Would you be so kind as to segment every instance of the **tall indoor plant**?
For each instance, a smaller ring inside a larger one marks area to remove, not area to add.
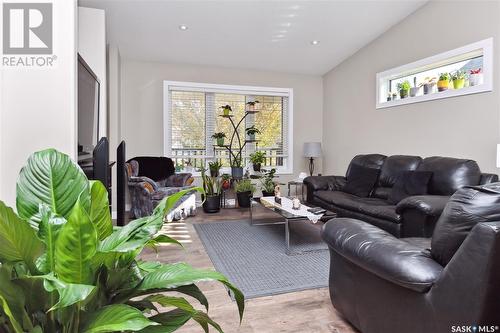
[[[178,293],[193,297],[208,309],[207,300],[195,283],[208,280],[219,281],[232,291],[236,299],[241,319],[244,307],[243,295],[219,272],[195,269],[184,263],[168,264],[141,260],[137,257],[145,247],[153,247],[160,243],[179,243],[166,235],[159,233],[165,216],[176,204],[181,197],[193,190],[203,191],[199,188],[181,191],[164,199],[154,210],[153,215],[135,220],[123,227],[113,227],[109,211],[108,194],[105,188],[100,182],[88,180],[82,170],[68,156],[53,149],[47,149],[33,154],[21,171],[17,184],[16,213],[0,201],[0,332],[109,332],[118,331],[171,332],[182,326],[190,319],[196,320],[206,331],[208,325],[221,329],[204,311],[196,310],[184,297],[179,297]],[[167,311],[159,310],[158,306],[172,308]]]

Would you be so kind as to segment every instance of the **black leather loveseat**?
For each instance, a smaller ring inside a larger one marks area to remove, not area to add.
[[[307,201],[316,205],[335,211],[339,217],[349,217],[358,219],[368,222],[389,232],[397,237],[431,237],[435,224],[451,195],[458,189],[464,186],[485,184],[498,181],[498,175],[481,173],[479,166],[473,160],[444,157],[428,157],[423,159],[418,156],[396,155],[388,157],[380,154],[356,155],[350,163],[345,176],[317,176],[307,177],[304,181],[307,187]],[[390,201],[391,193],[397,180],[403,173],[410,171],[424,171],[431,175],[426,186],[425,195],[408,196],[399,202]],[[365,197],[361,197],[345,192],[346,183],[352,175],[354,169],[359,166],[380,170],[377,180],[369,194]]]
[[[363,333],[480,332],[497,332],[500,325],[500,198],[500,182],[486,185],[460,188],[450,199],[436,225],[432,238],[397,238],[385,231],[363,221],[347,218],[332,219],[323,226],[322,235],[330,250],[330,294],[333,305],[343,316]]]

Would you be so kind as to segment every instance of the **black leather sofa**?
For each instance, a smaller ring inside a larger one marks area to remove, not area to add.
[[[397,237],[431,237],[435,224],[451,195],[458,189],[464,186],[485,184],[498,181],[498,175],[482,173],[476,162],[472,160],[443,157],[428,157],[423,159],[418,156],[396,155],[388,157],[380,154],[356,155],[350,163],[345,176],[314,176],[305,178],[304,182],[307,187],[307,201],[311,203],[336,212],[339,217],[349,217],[358,219],[368,222],[389,232]],[[408,197],[396,204],[390,203],[388,199],[397,178],[401,172],[414,170],[432,172],[426,195]],[[359,197],[342,191],[344,187],[354,164],[380,170],[378,181],[368,197]]]
[[[323,226],[322,236],[329,247],[331,256],[330,273],[330,296],[334,306],[346,319],[363,333],[480,332],[497,332],[500,325],[500,229],[500,218],[500,182],[481,186],[461,188],[451,197],[438,221],[432,238],[397,238],[385,231],[363,221],[347,218],[332,219]]]

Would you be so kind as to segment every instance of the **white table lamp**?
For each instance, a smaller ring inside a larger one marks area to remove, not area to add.
[[[314,167],[314,158],[316,158],[321,157],[322,153],[321,152],[321,143],[319,142],[306,142],[308,143],[304,143],[304,157],[310,158],[309,159],[309,171],[311,176],[313,175]]]

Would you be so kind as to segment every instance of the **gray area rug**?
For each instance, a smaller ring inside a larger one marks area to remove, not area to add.
[[[251,226],[248,220],[240,221],[224,222],[201,224],[193,224],[208,254],[216,269],[227,276],[243,293],[246,298],[252,298],[303,290],[328,287],[329,255],[326,244],[319,239],[319,228],[312,228],[308,226],[293,225],[291,236],[293,251],[313,250],[313,251],[288,256],[285,252],[285,236],[284,225]]]

